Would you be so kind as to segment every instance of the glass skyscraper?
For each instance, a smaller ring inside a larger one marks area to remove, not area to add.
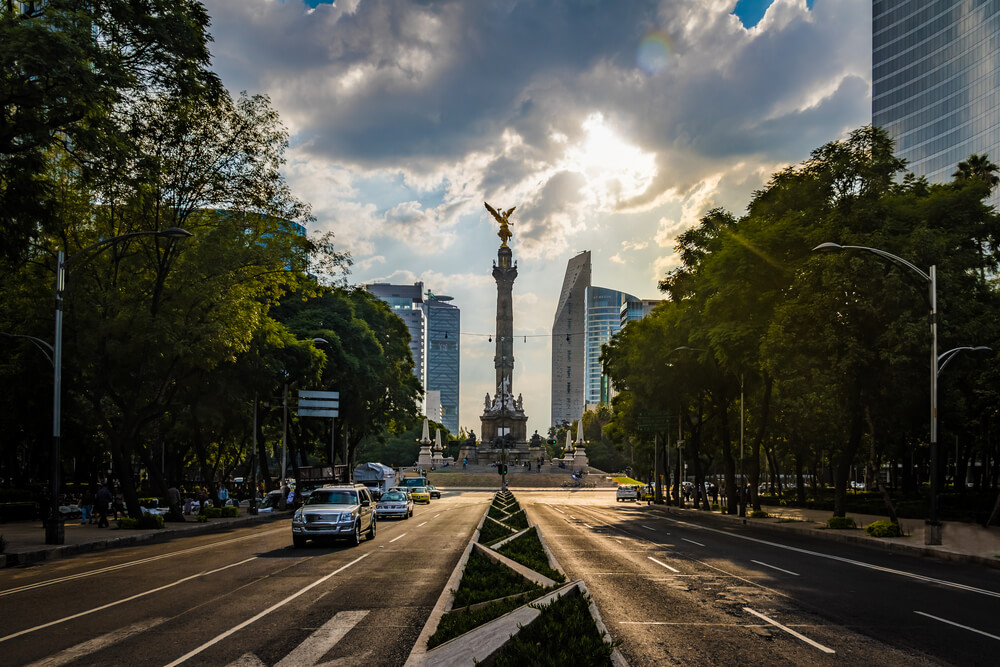
[[[453,435],[458,435],[459,425],[460,320],[460,308],[448,303],[453,297],[428,293],[424,305],[427,327],[426,385],[427,392],[436,391],[440,392],[441,422]]]
[[[637,302],[637,298],[626,293],[602,287],[588,286],[585,293],[585,343],[584,402],[588,405],[606,403],[608,399],[608,390],[600,359],[601,349],[621,327],[621,311],[623,304],[630,301]]]
[[[987,154],[994,163],[1000,163],[1000,0],[874,0],[872,24],[873,125],[883,127],[896,142],[896,155],[907,160],[909,170],[936,184],[950,181],[958,163],[973,153]],[[1000,191],[995,190],[989,203],[1000,204]]]

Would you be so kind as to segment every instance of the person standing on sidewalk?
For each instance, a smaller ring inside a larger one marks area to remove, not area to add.
[[[97,524],[98,528],[105,527],[109,527],[108,514],[113,498],[109,489],[101,483],[95,498],[98,516],[98,520]]]
[[[81,517],[81,525],[85,525],[89,523],[93,523],[94,495],[89,487],[83,493],[80,501]]]

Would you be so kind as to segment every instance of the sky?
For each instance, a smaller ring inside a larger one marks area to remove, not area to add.
[[[355,260],[349,282],[424,283],[425,289],[452,297],[462,312],[460,425],[478,432],[484,394],[495,392],[493,366],[496,289],[491,273],[500,242],[497,225],[482,204],[513,208],[510,245],[520,273],[513,287],[515,334],[513,392],[522,394],[529,430],[545,434],[550,424],[551,330],[567,261],[582,250],[592,251],[592,284],[651,299],[660,297],[656,282],[677,265],[675,238],[714,206],[739,214],[775,171],[808,158],[810,151],[871,121],[871,2],[860,0],[400,0],[202,0],[212,18],[213,67],[230,91],[268,94],[291,137],[284,173],[293,192],[313,207],[313,232],[334,231],[338,246]]]

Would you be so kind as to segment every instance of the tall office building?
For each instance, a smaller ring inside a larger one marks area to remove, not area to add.
[[[412,285],[394,285],[386,283],[372,283],[364,286],[367,291],[387,303],[395,314],[399,316],[405,322],[411,338],[409,346],[414,363],[413,374],[426,389],[424,366],[425,362],[425,313],[423,307],[423,282],[417,282]]]
[[[586,289],[591,285],[591,251],[584,251],[569,260],[566,271],[552,329],[551,400],[551,424],[557,425],[563,422],[571,422],[581,417],[584,407],[584,374],[586,355],[585,325],[586,303]]]
[[[439,421],[454,434],[458,434],[460,330],[460,309],[448,302],[453,298],[426,292],[426,301],[423,282],[417,282],[412,285],[396,285],[385,283],[372,283],[364,286],[367,291],[387,303],[394,312],[405,321],[410,335],[410,349],[414,364],[413,372],[427,394],[421,408],[422,413],[435,421]],[[426,402],[429,395],[434,396],[433,405]]]
[[[618,291],[602,287],[588,286],[585,291],[585,315],[584,401],[586,406],[607,403],[609,399],[608,380],[604,374],[600,359],[601,349],[621,327],[621,309],[626,303],[639,301],[634,296]]]
[[[949,182],[958,162],[973,153],[987,154],[995,164],[1000,161],[1000,0],[873,0],[872,78],[873,84],[872,123],[885,129],[896,142],[896,155],[907,160],[910,171],[935,183]],[[1000,191],[995,190],[989,202],[1000,205]]]
[[[620,326],[623,327],[629,322],[640,320],[649,315],[653,308],[664,301],[663,299],[641,299],[637,300],[630,300],[623,302],[619,314]]]
[[[427,328],[426,381],[425,386],[428,392],[439,392],[440,416],[436,418],[454,435],[458,435],[459,423],[460,354],[460,309],[451,303],[452,297],[427,292],[424,307]],[[428,416],[431,417],[432,408],[428,404]]]

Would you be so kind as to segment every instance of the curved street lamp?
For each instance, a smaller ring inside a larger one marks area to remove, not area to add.
[[[937,427],[938,410],[937,399],[937,380],[939,375],[937,346],[936,265],[930,267],[929,272],[925,272],[907,260],[883,250],[864,246],[844,245],[827,242],[814,247],[812,251],[825,252],[838,252],[844,250],[857,250],[874,254],[882,259],[909,269],[918,275],[928,285],[929,295],[931,338],[930,409],[930,440],[931,468],[930,472],[931,494],[928,517],[925,523],[925,545],[940,545],[942,534],[941,525],[937,518],[938,506],[938,460]]]
[[[61,398],[63,306],[66,283],[66,267],[71,261],[83,262],[94,258],[101,252],[124,240],[141,236],[155,236],[173,240],[194,236],[189,232],[176,226],[157,231],[140,231],[127,233],[97,242],[81,249],[67,258],[63,250],[58,250],[57,257],[55,295],[56,299],[55,324],[55,339],[52,348],[52,361],[54,369],[53,396],[53,438],[51,456],[51,477],[50,482],[51,504],[49,517],[45,524],[45,544],[64,544],[64,525],[59,509],[61,440]]]

